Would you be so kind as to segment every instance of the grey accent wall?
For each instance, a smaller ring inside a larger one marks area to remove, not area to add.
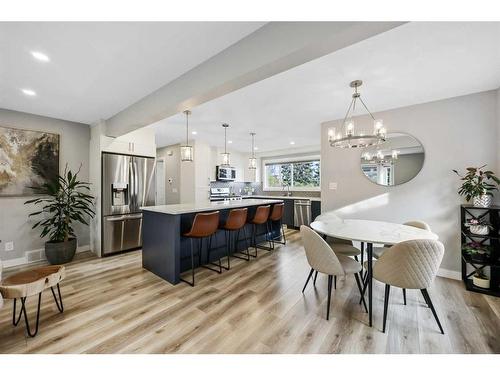
[[[60,168],[62,172],[67,162],[69,168],[76,171],[82,165],[80,176],[83,181],[88,181],[89,175],[89,151],[90,129],[88,125],[3,109],[0,109],[0,126],[52,132],[60,135]],[[0,197],[0,253],[0,257],[3,261],[23,257],[26,251],[43,248],[45,240],[39,237],[40,231],[31,229],[34,220],[28,219],[28,215],[34,208],[23,204],[29,197]],[[89,228],[85,226],[77,226],[78,246],[89,245]],[[5,252],[5,245],[7,241],[14,241],[14,251]]]
[[[336,149],[329,146],[327,139],[328,129],[332,126],[339,125],[340,121],[333,121],[322,124],[321,166],[322,176],[322,212],[333,210],[342,217],[382,220],[400,223],[413,219],[420,219],[429,223],[433,231],[438,234],[446,249],[441,267],[453,271],[460,271],[460,216],[459,207],[463,200],[457,193],[460,182],[451,169],[463,170],[467,167],[488,164],[491,169],[498,171],[497,160],[498,156],[497,137],[498,132],[497,105],[497,91],[489,91],[470,95],[390,110],[375,114],[377,118],[382,118],[390,132],[405,132],[417,137],[425,149],[425,160],[422,170],[413,180],[395,187],[385,187],[374,184],[364,177],[359,167],[360,151],[349,149]],[[337,190],[329,190],[329,182],[338,182]],[[357,120],[371,122],[368,117],[364,116]]]
[[[180,203],[180,145],[172,145],[157,149],[157,158],[161,158],[164,159],[165,173],[165,204],[176,204]],[[169,179],[173,180],[170,184]]]

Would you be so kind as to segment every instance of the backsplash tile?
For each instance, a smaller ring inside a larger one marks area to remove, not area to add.
[[[219,181],[213,181],[209,184],[211,188],[230,188],[232,193],[236,195],[246,195],[245,189],[253,189],[253,195],[261,195],[280,196],[284,193],[280,191],[263,191],[262,183],[239,182]],[[313,197],[320,197],[322,193],[311,191],[292,191],[292,196]]]

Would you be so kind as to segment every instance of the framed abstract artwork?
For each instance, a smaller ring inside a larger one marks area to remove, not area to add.
[[[59,171],[59,135],[45,132],[11,128],[0,126],[0,197],[11,196],[31,196],[36,193],[31,187],[39,187],[45,182],[57,178]]]

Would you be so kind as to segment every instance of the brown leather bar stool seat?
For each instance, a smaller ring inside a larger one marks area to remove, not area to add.
[[[251,245],[255,250],[255,254],[249,254],[253,257],[257,257],[257,249],[259,248],[267,250],[272,250],[272,245],[270,237],[271,237],[270,232],[269,220],[268,220],[270,212],[270,205],[266,205],[264,206],[258,206],[256,210],[255,215],[249,221],[253,226],[251,241]],[[257,232],[257,226],[265,224],[266,228],[265,237],[269,243],[269,247],[265,247],[257,245],[257,238],[256,240]]]
[[[219,224],[219,211],[207,213],[198,213],[196,214],[189,232],[183,234],[183,237],[190,238],[191,262],[192,281],[190,282],[181,278],[180,280],[194,287],[195,281],[194,247],[194,239],[198,239],[199,241],[198,253],[199,265],[201,265],[201,256],[203,241],[206,237],[208,241],[207,250],[208,248],[208,258],[210,254],[212,237],[217,231]],[[221,269],[220,267],[220,271],[215,271],[220,273]],[[210,267],[205,267],[212,270]],[[219,266],[221,265],[219,259]]]
[[[230,268],[230,256],[248,261],[250,260],[250,256],[246,233],[245,226],[247,220],[248,208],[241,208],[239,209],[234,209],[230,210],[226,221],[220,228],[225,231],[226,246],[227,254],[227,267],[222,266],[229,271]],[[234,254],[240,252],[238,249],[239,238],[241,230],[243,230],[244,239],[246,247],[246,257],[242,257]],[[231,234],[236,232],[236,238],[234,239],[234,243],[232,245]],[[233,251],[230,249],[233,248]]]
[[[284,212],[284,203],[280,203],[274,205],[270,215],[269,218],[271,229],[272,229],[274,223],[279,223],[280,229],[280,233],[277,237],[272,237],[272,247],[274,250],[274,243],[278,243],[286,245],[286,239],[282,221],[283,216]]]

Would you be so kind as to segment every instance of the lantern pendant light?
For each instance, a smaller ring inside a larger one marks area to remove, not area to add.
[[[186,143],[185,145],[181,145],[180,149],[181,157],[181,161],[186,162],[186,161],[191,162],[193,161],[193,147],[189,145],[189,136],[188,138],[189,131],[188,118],[192,111],[186,110],[183,112],[186,116]]]
[[[256,166],[257,164],[255,154],[255,147],[254,140],[256,133],[251,132],[250,134],[252,138],[252,145],[251,156],[249,159],[249,167],[247,167],[251,170],[256,170]]]
[[[230,166],[230,155],[227,151],[227,129],[229,126],[230,125],[225,123],[221,125],[224,129],[224,153],[220,154],[222,155],[222,162],[221,166],[228,167]]]

